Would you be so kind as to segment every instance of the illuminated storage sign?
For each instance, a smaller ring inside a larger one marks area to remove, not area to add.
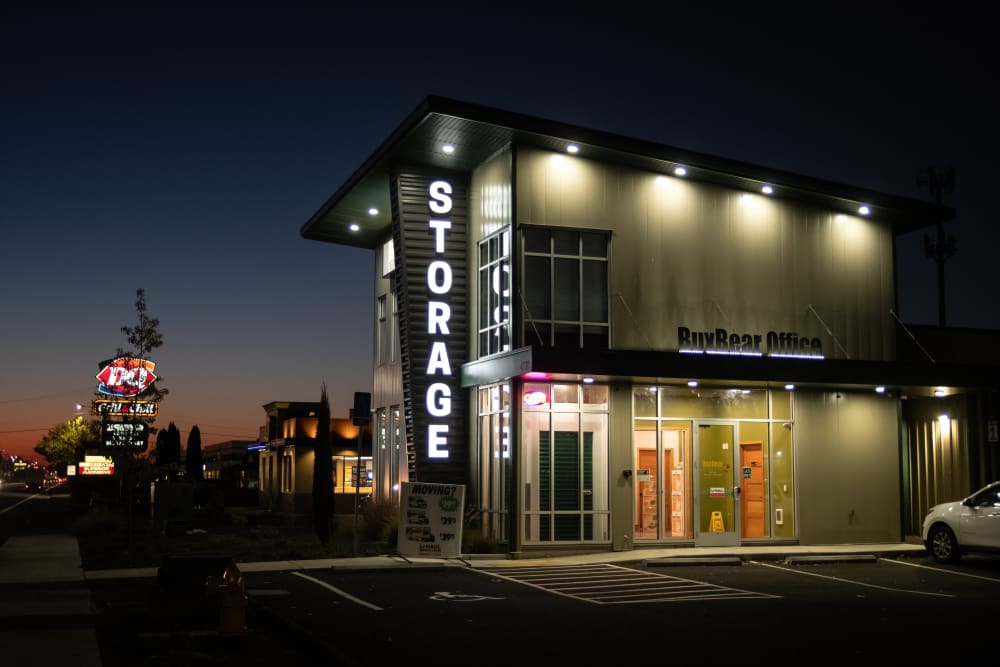
[[[427,304],[427,333],[431,341],[430,353],[426,368],[426,376],[430,383],[426,388],[425,403],[428,414],[434,418],[446,418],[451,417],[454,377],[448,353],[449,321],[451,317],[451,309],[449,297],[453,283],[453,274],[451,265],[444,257],[447,235],[452,222],[448,219],[430,217],[427,224],[433,235],[435,259],[429,263],[426,275],[426,285],[430,295]],[[432,459],[449,457],[449,424],[432,421],[428,425],[427,456]],[[430,183],[428,205],[431,212],[441,217],[452,212],[452,187],[449,182],[440,180]]]
[[[98,399],[93,401],[91,413],[95,415],[122,416],[135,416],[152,417],[158,415],[158,402],[138,400],[137,401],[102,399]]]
[[[96,377],[100,382],[98,389],[101,393],[123,397],[137,396],[149,389],[157,377],[153,371],[155,366],[154,362],[142,359],[126,357],[119,357],[107,363]]]
[[[394,221],[395,274],[399,309],[399,326],[406,451],[410,480],[433,481],[439,483],[463,483],[467,475],[468,449],[468,396],[461,386],[461,369],[468,355],[468,297],[470,289],[468,271],[468,183],[466,174],[429,174],[406,170],[397,173],[391,182],[398,217]]]

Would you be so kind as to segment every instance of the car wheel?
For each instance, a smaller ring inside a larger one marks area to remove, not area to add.
[[[938,561],[944,563],[953,563],[959,560],[961,555],[958,543],[952,531],[946,525],[937,525],[932,528],[930,532],[927,547],[933,557]]]

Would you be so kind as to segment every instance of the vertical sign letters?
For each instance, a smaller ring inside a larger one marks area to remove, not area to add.
[[[448,352],[449,322],[452,311],[448,299],[452,286],[452,268],[444,258],[447,234],[451,227],[451,220],[445,217],[452,211],[452,186],[448,181],[438,180],[430,183],[428,190],[428,206],[431,214],[428,219],[428,228],[434,236],[434,258],[428,265],[426,279],[429,292],[427,319],[427,333],[430,338],[430,351],[426,371],[426,375],[430,383],[427,387],[425,401],[427,411],[431,418],[449,418],[452,410],[452,389],[453,375]],[[445,459],[449,457],[448,443],[449,427],[447,423],[434,423],[432,419],[428,426],[428,459]]]

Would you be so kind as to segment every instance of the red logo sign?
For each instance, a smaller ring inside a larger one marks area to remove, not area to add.
[[[120,357],[110,362],[96,377],[101,383],[97,390],[103,393],[118,396],[136,396],[147,390],[157,378],[153,371],[155,363],[150,361],[136,358]]]

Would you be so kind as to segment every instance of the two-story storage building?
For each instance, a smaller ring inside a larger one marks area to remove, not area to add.
[[[791,542],[805,544],[895,542],[912,530],[912,507],[924,509],[942,442],[966,451],[979,433],[968,414],[945,416],[988,382],[976,366],[897,360],[897,341],[907,330],[896,314],[894,238],[953,217],[949,208],[612,134],[439,97],[428,97],[300,230],[306,239],[372,249],[375,268],[374,493],[392,499],[401,481],[465,483],[467,505],[483,517],[483,530],[512,555],[527,553]]]

